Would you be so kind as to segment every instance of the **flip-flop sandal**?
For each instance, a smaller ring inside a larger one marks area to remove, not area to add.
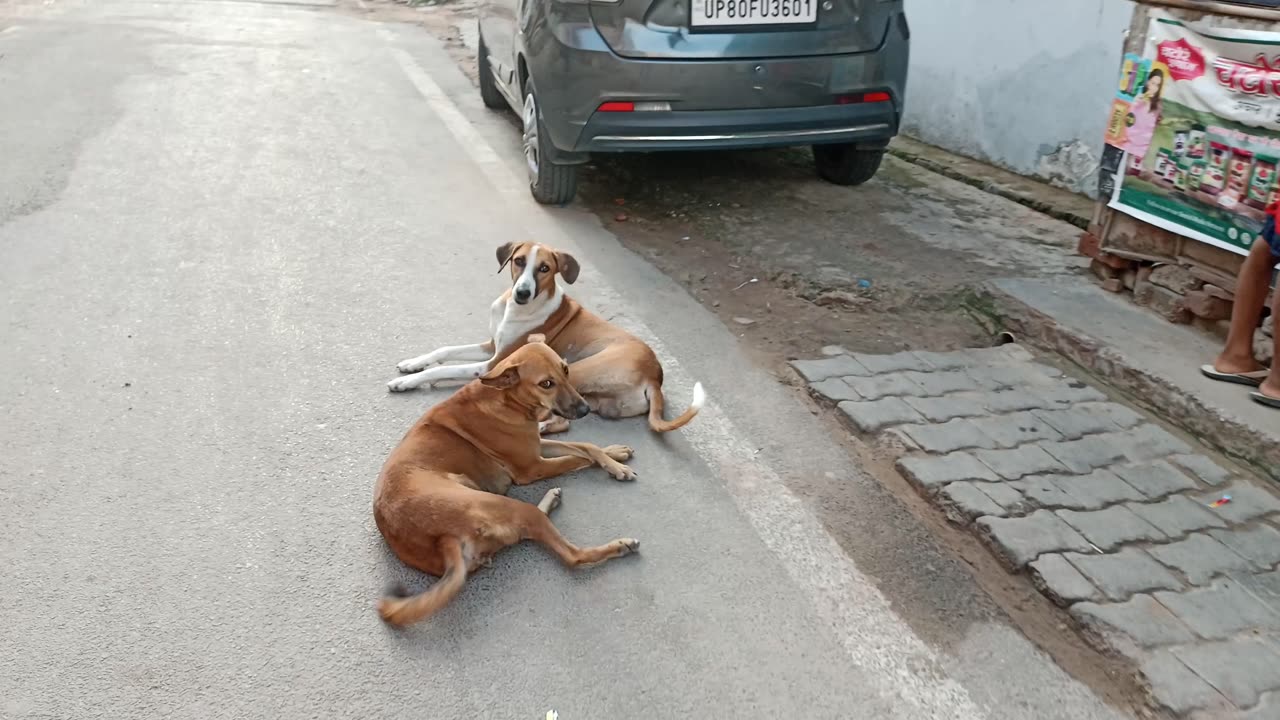
[[[1217,371],[1212,365],[1203,365],[1200,369],[1203,375],[1213,380],[1255,387],[1259,387],[1269,374],[1269,370],[1264,369],[1258,371],[1242,373],[1229,373]]]
[[[1276,398],[1265,395],[1260,392],[1251,392],[1250,396],[1253,401],[1268,407],[1280,409],[1280,398]]]

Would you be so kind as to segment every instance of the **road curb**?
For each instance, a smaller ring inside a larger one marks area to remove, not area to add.
[[[1031,307],[989,282],[984,289],[991,302],[982,312],[995,314],[988,318],[997,329],[1013,333],[1018,339],[1039,349],[1065,358],[1124,394],[1133,402],[1267,478],[1280,483],[1280,437],[1269,435],[1211,407],[1167,380],[1143,369],[1123,354],[1084,333],[1065,327],[1049,316]]]
[[[1038,181],[1007,173],[1012,182],[1006,183],[996,179],[980,177],[975,172],[967,172],[964,168],[971,165],[982,165],[984,172],[1006,174],[1006,172],[969,159],[954,155],[911,139],[896,139],[888,148],[889,153],[902,160],[991,194],[999,196],[1080,228],[1087,230],[1090,223],[1090,215],[1081,208],[1072,208],[1063,203],[1039,197],[1034,193],[1017,185],[1028,187],[1038,186],[1046,188],[1052,187]]]

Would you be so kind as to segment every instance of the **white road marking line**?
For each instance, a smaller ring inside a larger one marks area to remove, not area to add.
[[[915,720],[986,720],[986,715],[961,684],[946,675],[936,654],[899,618],[875,585],[863,575],[821,524],[771,469],[753,461],[753,448],[747,446],[734,424],[710,402],[698,419],[681,431],[725,484],[743,516],[783,565],[795,585],[807,594],[821,617],[831,623],[853,664],[865,670],[880,696],[902,701],[903,716]],[[430,77],[405,50],[394,46],[390,51],[458,143],[499,192],[519,203],[533,205],[523,181],[502,161],[492,147]],[[662,357],[670,378],[677,377],[681,387],[692,383],[675,358],[647,326],[637,320],[628,324]],[[578,246],[543,213],[529,211],[527,235],[556,238],[555,246]],[[603,275],[595,283],[595,290],[609,302],[621,306],[621,298]],[[381,35],[394,45],[393,36],[380,27]]]
[[[516,182],[503,161],[441,89],[404,49],[393,47],[391,51],[411,82],[469,155],[491,181],[496,177],[503,177],[505,182],[495,185],[500,192],[515,198],[527,193],[522,183]],[[379,27],[379,33],[390,42],[395,42],[389,31]]]

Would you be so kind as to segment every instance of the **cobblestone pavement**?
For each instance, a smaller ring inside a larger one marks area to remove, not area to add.
[[[954,522],[971,527],[1013,572],[1028,572],[1038,589],[1074,616],[1083,634],[1099,649],[1134,660],[1158,704],[1184,717],[1279,719],[1280,708],[1280,501],[1257,479],[1241,476],[1089,385],[1038,362],[1024,348],[1012,345],[944,353],[906,352],[890,355],[848,354],[836,347],[825,349],[825,358],[792,362],[814,394],[834,403],[860,433],[890,437],[887,446],[901,448],[897,469]]]

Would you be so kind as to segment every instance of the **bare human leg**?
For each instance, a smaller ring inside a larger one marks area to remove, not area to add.
[[[1267,242],[1260,238],[1254,244],[1240,270],[1228,338],[1223,351],[1214,362],[1214,369],[1220,372],[1231,373],[1255,372],[1263,367],[1253,355],[1253,337],[1265,303],[1272,271],[1276,261]],[[1280,379],[1273,383],[1275,390],[1280,391]]]
[[[1272,305],[1271,320],[1272,324],[1273,350],[1272,362],[1270,372],[1267,377],[1259,388],[1259,392],[1268,397],[1280,399],[1280,290],[1274,294]]]

